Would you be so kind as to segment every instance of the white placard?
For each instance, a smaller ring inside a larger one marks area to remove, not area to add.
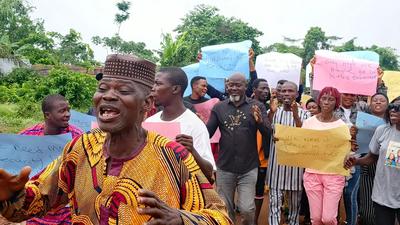
[[[255,68],[256,67],[258,78],[263,78],[267,80],[270,87],[275,88],[279,80],[286,80],[291,81],[299,85],[300,79],[301,68],[302,60],[301,58],[291,53],[282,53],[272,52],[257,56]]]

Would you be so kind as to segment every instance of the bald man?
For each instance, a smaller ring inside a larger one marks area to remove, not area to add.
[[[255,188],[259,163],[257,147],[257,133],[258,129],[265,137],[270,131],[270,125],[264,105],[258,101],[246,97],[246,80],[244,75],[239,73],[234,73],[229,79],[227,86],[229,98],[216,104],[212,110],[207,126],[211,138],[218,127],[221,132],[220,147],[219,156],[217,162],[217,191],[220,196],[225,202],[231,219],[235,219],[234,201],[233,197],[236,189],[238,193],[237,205],[240,212],[240,224],[254,224],[255,210],[254,195],[255,197]]]

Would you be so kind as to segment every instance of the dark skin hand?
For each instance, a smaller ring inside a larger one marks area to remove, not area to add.
[[[24,189],[25,185],[29,179],[29,175],[31,171],[31,167],[24,167],[21,171],[19,175],[14,175],[10,174],[4,170],[0,168],[0,201],[5,201],[10,199],[14,194],[23,189]]]
[[[295,101],[291,103],[291,111],[292,111],[294,116],[298,115],[298,106],[296,102]]]
[[[291,104],[291,111],[293,112],[293,116],[296,124],[296,127],[300,127],[302,126],[302,122],[298,114],[298,106],[296,102],[294,100]]]
[[[351,145],[351,149],[354,153],[355,152],[359,149],[359,147],[356,140],[352,139],[351,141],[350,139]]]
[[[357,158],[356,160],[356,158],[352,156],[353,157],[347,157],[349,158],[345,159],[344,166],[345,169],[349,169],[355,165],[356,165]]]
[[[189,152],[193,154],[193,153],[195,150],[193,144],[193,138],[191,136],[183,134],[179,134],[181,135],[177,135],[175,140],[186,148]]]
[[[256,105],[253,105],[252,108],[252,113],[254,118],[257,124],[258,122],[259,124],[263,122],[260,108]]]
[[[357,158],[354,156],[347,156],[345,159],[344,163],[344,167],[345,169],[349,169],[354,166],[356,165],[360,165],[365,166],[371,165],[377,161],[379,157],[378,155],[375,155],[371,153],[368,153],[367,155],[361,158]]]
[[[350,133],[352,138],[355,139],[358,132],[358,128],[356,126],[352,126],[350,129]]]
[[[268,114],[268,118],[271,123],[273,119],[273,117],[274,115],[277,110],[278,106],[278,101],[276,97],[272,97],[271,103],[270,106],[270,110]]]
[[[145,208],[137,208],[138,213],[142,215],[147,215],[152,217],[151,221],[144,223],[147,225],[178,225],[183,224],[182,219],[178,210],[170,207],[158,198],[155,193],[150,191],[141,189],[139,192],[139,197],[138,199],[139,203],[145,206]]]
[[[214,181],[213,176],[213,168],[211,163],[201,157],[197,151],[195,149],[193,145],[193,140],[192,136],[187,135],[183,134],[178,134],[180,135],[177,135],[175,140],[187,149],[193,156],[203,173],[210,182],[211,183],[215,182]]]

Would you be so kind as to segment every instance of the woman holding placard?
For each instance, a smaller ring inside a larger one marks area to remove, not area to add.
[[[307,168],[305,172],[303,180],[310,207],[311,221],[313,225],[336,225],[337,223],[338,204],[342,195],[345,182],[345,177],[341,175],[323,172]],[[335,116],[334,111],[340,106],[340,93],[336,88],[330,87],[325,87],[320,93],[317,102],[320,108],[320,113],[304,121],[302,127],[308,129],[323,130],[337,128],[346,125],[341,119]]]
[[[345,168],[350,168],[355,165],[370,165],[377,162],[376,173],[371,197],[374,205],[375,215],[375,224],[395,225],[395,219],[400,220],[400,193],[399,189],[400,171],[400,167],[386,163],[386,159],[393,151],[395,152],[400,150],[400,95],[390,103],[385,114],[385,119],[387,123],[378,127],[373,136],[369,145],[370,152],[365,156],[361,158],[357,158],[353,156],[348,157],[345,161]]]
[[[371,199],[373,184],[375,175],[376,167],[376,162],[371,165],[367,166],[361,166],[360,180],[359,199],[360,197],[359,212],[360,216],[361,224],[366,225],[375,225],[374,218],[374,212],[373,203]],[[369,106],[369,113],[377,117],[384,118],[389,102],[388,98],[385,94],[381,93],[375,93],[371,98],[371,102]]]

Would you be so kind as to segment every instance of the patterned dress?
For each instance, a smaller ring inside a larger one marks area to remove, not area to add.
[[[43,218],[33,218],[26,221],[26,225],[62,225],[71,224],[71,215],[69,207],[65,207],[52,211],[48,212]],[[43,123],[39,123],[20,132],[19,135],[40,136],[44,136],[45,124]],[[77,137],[83,133],[82,130],[72,125],[70,125],[62,131],[61,134],[67,133],[71,133],[73,138]]]
[[[39,217],[43,215],[50,209],[61,207],[69,203],[71,207],[72,223],[85,225],[92,224],[141,224],[152,219],[150,216],[137,214],[137,207],[144,207],[138,203],[138,189],[146,189],[152,191],[169,206],[178,209],[184,224],[231,224],[222,201],[200,170],[193,157],[184,147],[152,132],[148,133],[146,141],[139,154],[125,159],[114,159],[107,156],[104,146],[106,134],[98,129],[94,129],[90,132],[72,140],[65,148],[62,157],[50,164],[41,174],[30,180],[23,191],[14,196],[12,200],[0,202],[0,212],[11,221],[21,221],[30,217]]]

